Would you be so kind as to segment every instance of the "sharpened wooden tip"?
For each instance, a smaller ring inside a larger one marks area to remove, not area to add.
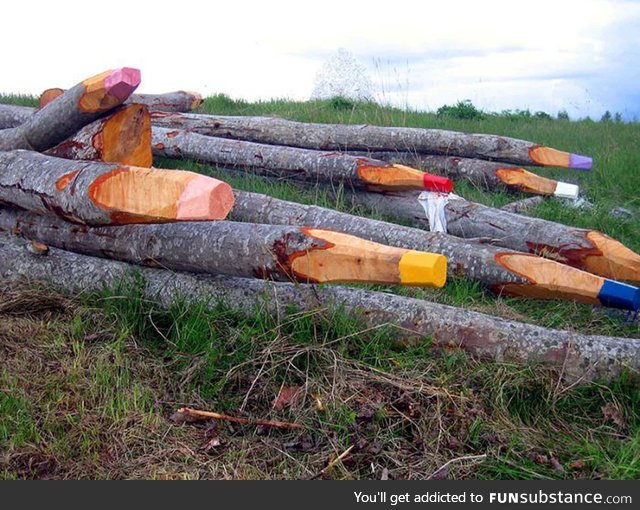
[[[534,146],[529,149],[529,156],[535,164],[546,166],[551,166],[584,170],[591,170],[592,166],[592,159],[588,157],[557,150],[552,148],[541,146]]]
[[[323,247],[298,254],[291,260],[291,269],[298,278],[318,282],[343,282],[388,283],[418,286],[442,287],[446,281],[447,265],[446,257],[442,255],[412,251],[384,245],[339,232],[321,229],[301,228],[302,232],[325,243]]]
[[[436,191],[441,192],[451,192],[453,188],[452,181],[448,178],[437,176],[403,165],[397,164],[380,166],[382,165],[370,164],[364,159],[358,162],[358,174],[363,181],[375,189],[402,190],[411,190],[409,189]]]
[[[597,231],[589,231],[586,237],[596,249],[596,253],[587,255],[584,264],[588,271],[615,280],[619,280],[640,283],[640,255],[631,250],[618,241]]]
[[[633,310],[637,309],[640,296],[640,290],[632,286],[612,281],[578,269],[530,254],[508,253],[498,253],[495,257],[496,262],[508,270],[524,278],[529,283],[523,284],[516,284],[512,283],[500,286],[493,290],[509,295],[535,298],[540,299],[568,299],[580,302]]]
[[[191,172],[142,168],[130,166],[118,168],[102,176],[92,183],[89,189],[89,197],[95,205],[111,212],[112,224],[165,222],[170,221],[220,220],[226,218],[234,203],[234,196],[231,187],[222,181]]]
[[[85,92],[81,97],[79,102],[80,110],[87,112],[98,112],[107,111],[122,103],[130,96],[140,83],[140,71],[132,68],[121,68],[119,69],[107,71],[86,80],[82,82],[85,87]]]
[[[495,175],[506,185],[517,189],[523,192],[532,193],[543,195],[553,195],[566,198],[576,198],[579,190],[577,186],[570,184],[557,181],[539,176],[522,168],[500,168],[495,171]]]

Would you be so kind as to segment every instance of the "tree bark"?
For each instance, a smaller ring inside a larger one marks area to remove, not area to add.
[[[513,191],[545,195],[551,195],[566,198],[577,198],[580,189],[576,185],[541,177],[520,167],[478,159],[449,156],[427,155],[408,152],[353,152],[348,153],[360,156],[370,156],[386,162],[411,166],[425,171],[443,175],[455,180],[465,179],[480,188],[491,191]]]
[[[0,152],[0,201],[9,204],[38,213],[52,213],[71,222],[92,225],[159,222],[182,220],[199,220],[224,219],[233,205],[233,191],[227,184],[212,178],[190,172],[152,169],[108,163],[66,160],[28,151],[17,150]]]
[[[380,161],[364,157],[356,157],[336,152],[327,152],[225,139],[201,135],[182,130],[171,130],[154,126],[153,131],[153,150],[155,155],[163,157],[192,159],[231,168],[240,169],[261,175],[285,177],[313,182],[318,181],[344,183],[371,191],[416,189],[449,192],[453,189],[450,179],[428,174],[415,169],[400,165],[393,165]]]
[[[638,288],[604,279],[547,259],[529,254],[508,250],[487,244],[469,242],[450,235],[430,232],[339,212],[334,210],[284,201],[264,195],[235,190],[236,202],[228,218],[235,221],[295,225],[313,225],[320,228],[334,229],[382,244],[409,249],[444,254],[447,258],[450,273],[465,277],[479,282],[494,292],[502,295],[540,299],[563,299],[628,309],[637,309],[640,297]]]
[[[0,129],[5,129],[17,127],[25,122],[35,113],[36,109],[31,107],[11,105],[0,104]]]
[[[171,129],[183,129],[205,135],[278,145],[284,145],[312,149],[350,151],[358,150],[373,151],[403,151],[494,160],[521,165],[554,166],[590,170],[592,162],[590,158],[538,145],[531,142],[495,135],[462,133],[447,130],[357,125],[323,124],[302,123],[278,118],[206,115],[157,112],[151,116],[154,125]]]
[[[145,105],[133,104],[118,108],[113,113],[99,119],[84,127],[72,137],[45,152],[45,154],[67,159],[110,162],[143,167],[151,167],[153,160],[151,145],[151,128],[149,111]]]
[[[204,102],[202,97],[198,92],[184,91],[176,91],[162,94],[132,94],[124,104],[140,104],[145,105],[152,111],[175,112],[189,112],[199,107]],[[55,88],[45,90],[41,95],[39,102],[39,107],[42,108],[64,93],[65,89]]]
[[[460,199],[449,201],[445,208],[448,233],[463,238],[476,238],[491,239],[493,244],[514,250],[536,254],[588,272],[616,280],[640,282],[640,256],[616,240],[597,231],[568,226],[538,218],[524,216]],[[418,193],[373,194],[344,189],[344,194],[352,203],[366,206],[386,215],[407,221],[420,228],[429,228],[429,223],[424,211],[417,199]]]
[[[286,281],[319,282],[350,282],[379,283],[442,287],[446,280],[446,260],[445,256],[386,246],[334,231],[303,227],[227,222],[191,222],[94,228],[76,226],[49,216],[41,216],[0,207],[0,231],[18,233],[28,238],[71,251],[169,269]]]
[[[47,255],[35,255],[26,250],[23,241],[16,237],[2,235],[0,239],[0,286],[5,288],[21,284],[26,280],[32,284],[46,284],[67,295],[102,291],[105,286],[113,287],[131,281],[136,274],[142,277],[141,291],[146,298],[168,308],[177,298],[193,303],[204,302],[212,306],[220,302],[241,314],[250,314],[258,305],[275,314],[290,307],[304,311],[341,307],[349,313],[357,314],[369,327],[396,326],[394,333],[399,342],[420,342],[429,337],[434,348],[461,348],[476,356],[501,362],[534,363],[558,368],[565,380],[579,383],[594,379],[615,379],[624,371],[636,376],[640,368],[640,340],[588,335],[567,331],[559,331],[489,316],[475,312],[390,294],[345,287],[266,282],[254,279],[200,276],[147,268],[135,268],[125,263],[94,258],[51,248]]]
[[[517,214],[525,214],[533,212],[537,207],[539,205],[544,201],[544,197],[540,196],[535,196],[524,199],[511,202],[499,208],[505,211]]]
[[[137,69],[123,68],[112,71],[108,71],[83,81],[65,93],[55,101],[38,111],[23,123],[17,127],[0,131],[0,151],[19,149],[26,149],[42,152],[64,141],[84,126],[96,120],[104,113],[120,105],[133,92],[140,82],[140,73]]]

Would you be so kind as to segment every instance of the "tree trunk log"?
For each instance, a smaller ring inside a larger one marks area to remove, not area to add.
[[[595,276],[557,262],[529,254],[498,248],[489,244],[471,243],[450,235],[425,231],[343,213],[329,209],[284,201],[264,195],[235,190],[236,202],[228,218],[236,221],[294,225],[311,225],[321,228],[333,229],[383,244],[409,249],[444,254],[447,258],[450,274],[460,275],[479,282],[498,294],[539,299],[566,299],[627,309],[638,309],[640,295],[637,288]]]
[[[560,151],[521,140],[496,135],[464,133],[434,129],[383,127],[367,125],[314,124],[267,117],[222,116],[157,112],[152,115],[152,124],[171,129],[183,129],[205,135],[264,143],[312,149],[350,151],[358,150],[373,151],[403,151],[495,160],[521,165],[552,166],[591,170],[592,158]]]
[[[544,201],[544,197],[540,196],[531,197],[506,204],[500,208],[505,211],[517,214],[526,214],[532,212]]]
[[[0,201],[9,204],[38,213],[52,213],[68,221],[91,225],[160,222],[182,220],[197,220],[224,219],[233,205],[233,191],[227,184],[212,178],[190,172],[152,169],[96,162],[66,160],[28,151],[17,150],[0,152]]]
[[[5,129],[17,127],[24,123],[35,113],[36,109],[31,107],[11,105],[0,104],[0,129]]]
[[[84,81],[69,90],[55,101],[38,111],[25,122],[17,127],[0,131],[0,151],[19,149],[26,149],[42,152],[64,141],[84,126],[96,120],[104,113],[122,104],[140,83],[140,73],[137,69],[123,68],[113,71],[108,71]]]
[[[313,182],[318,181],[344,183],[371,191],[419,189],[424,190],[450,192],[452,188],[451,180],[419,171],[402,165],[394,165],[364,157],[356,157],[336,152],[327,152],[225,139],[201,135],[182,130],[171,130],[154,126],[153,131],[153,150],[155,155],[163,157],[192,159],[226,167],[245,170],[261,175],[285,177]]]
[[[286,281],[379,283],[441,287],[445,284],[447,266],[445,256],[386,246],[334,231],[303,227],[227,222],[191,222],[94,228],[76,226],[49,216],[41,216],[0,207],[0,231],[18,233],[28,238],[71,251],[169,269]]]
[[[408,152],[388,152],[349,152],[350,154],[373,157],[391,163],[406,165],[445,176],[455,180],[464,178],[476,186],[489,191],[498,190],[514,191],[544,195],[551,195],[566,198],[577,198],[580,189],[576,185],[541,177],[520,167],[478,159],[464,158],[449,156],[426,155]]]
[[[146,105],[152,111],[175,112],[189,112],[199,107],[204,102],[202,97],[198,92],[182,91],[176,91],[162,94],[132,94],[124,104],[139,104]],[[42,108],[64,93],[65,89],[55,88],[45,90],[41,95],[39,102],[39,107]]]
[[[99,119],[84,127],[72,137],[45,152],[45,154],[67,159],[110,162],[143,167],[151,167],[153,158],[151,147],[151,128],[149,111],[145,105],[133,104],[118,108],[114,113]]]
[[[489,238],[496,245],[523,252],[533,253],[594,274],[617,280],[640,283],[640,256],[616,240],[597,231],[568,226],[538,218],[524,216],[460,199],[449,201],[445,208],[448,233],[463,238]],[[428,220],[422,207],[417,200],[418,193],[372,194],[345,189],[344,193],[354,205],[360,204],[378,211],[383,214],[401,219],[421,228],[429,228]]]
[[[595,378],[615,379],[624,371],[636,375],[640,369],[640,340],[586,335],[574,332],[553,330],[494,317],[471,311],[390,294],[337,286],[319,286],[300,284],[265,282],[259,280],[228,277],[199,276],[147,268],[136,268],[125,263],[94,258],[51,248],[47,255],[34,255],[25,249],[24,242],[17,237],[2,235],[0,239],[0,286],[6,288],[27,281],[33,284],[47,284],[67,295],[90,292],[101,292],[105,286],[113,287],[131,281],[136,274],[142,276],[142,294],[166,308],[179,298],[193,303],[204,302],[212,306],[220,302],[241,314],[250,314],[258,305],[272,313],[292,307],[303,311],[340,307],[351,313],[358,314],[369,327],[393,325],[399,342],[420,342],[429,337],[433,346],[439,348],[461,348],[476,356],[501,362],[534,363],[558,368],[566,381],[584,382]]]

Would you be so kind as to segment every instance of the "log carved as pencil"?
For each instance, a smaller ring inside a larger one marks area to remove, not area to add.
[[[305,123],[270,117],[229,116],[156,112],[153,116],[154,125],[171,129],[183,129],[206,135],[278,145],[324,150],[352,151],[356,150],[375,151],[404,151],[493,160],[520,165],[551,166],[590,170],[592,165],[592,158],[558,150],[522,140],[490,134],[472,134],[435,129],[372,126],[368,125],[318,124]]]
[[[137,69],[122,68],[105,72],[85,80],[67,91],[55,101],[38,111],[17,127],[0,131],[0,151],[23,149],[42,151],[49,149],[73,135],[84,126],[94,121],[107,112],[123,103],[140,83],[140,73]]]
[[[115,286],[132,281],[136,274],[142,296],[167,308],[178,299],[215,305],[219,302],[241,314],[250,314],[258,305],[275,314],[290,308],[306,311],[338,307],[355,314],[369,327],[396,326],[394,333],[399,342],[421,342],[429,338],[431,347],[440,349],[461,348],[476,356],[501,362],[539,364],[557,368],[567,382],[583,382],[595,379],[617,379],[624,371],[636,376],[640,370],[640,340],[581,334],[577,332],[555,330],[495,317],[476,312],[396,295],[334,285],[329,286],[268,282],[255,279],[202,276],[134,266],[121,262],[95,258],[51,248],[47,255],[34,255],[25,248],[24,241],[15,236],[0,235],[0,288],[13,287],[27,281],[33,284],[46,284],[68,295],[102,291],[105,286]]]
[[[233,190],[225,183],[196,173],[170,170],[162,170],[99,162],[66,160],[29,151],[17,150],[0,152],[0,202],[39,213],[53,214],[72,222],[93,225],[158,222],[182,220],[208,220],[225,218],[233,203]]]

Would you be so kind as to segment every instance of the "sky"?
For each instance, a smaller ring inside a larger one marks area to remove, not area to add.
[[[589,116],[597,120],[605,111],[620,112],[627,120],[640,119],[640,0],[538,0],[527,2],[512,0],[334,1],[309,2],[283,0],[222,2],[185,0],[142,2],[117,0],[97,1],[59,0],[55,2],[16,0],[2,5],[3,28],[0,32],[0,92],[37,94],[49,87],[68,87],[103,70],[125,66],[142,69],[140,92],[156,93],[174,90],[194,90],[206,95],[218,93],[249,100],[278,98],[309,99],[322,68],[342,47],[363,65],[372,83],[375,101],[427,111],[467,99],[484,110],[527,109],[552,113],[565,109],[573,119]]]

